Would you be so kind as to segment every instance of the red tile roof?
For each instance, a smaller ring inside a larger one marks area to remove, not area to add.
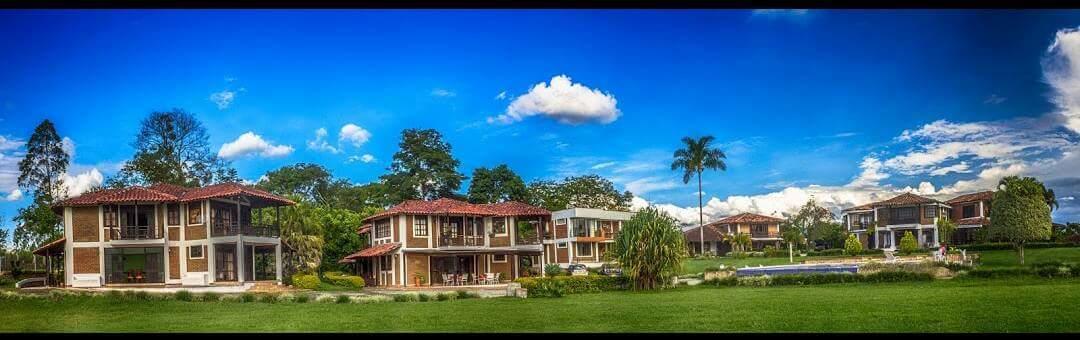
[[[940,201],[924,197],[910,193],[904,193],[884,201],[873,203],[874,206],[885,206],[908,205],[917,204],[936,203],[940,203]]]
[[[188,202],[211,198],[216,198],[240,195],[252,196],[283,205],[292,205],[296,203],[286,198],[272,194],[262,190],[236,183],[223,183],[200,188],[186,188],[174,185],[164,184],[155,184],[148,187],[136,186],[114,189],[105,189],[87,193],[62,200],[54,205],[54,209],[65,206],[89,206],[114,203],[143,202]]]
[[[956,221],[956,225],[988,225],[990,220],[985,217],[972,217],[970,218],[964,218]]]
[[[778,223],[784,221],[783,219],[769,216],[749,213],[743,213],[723,218],[710,224],[714,225],[742,223]]]
[[[393,242],[395,243],[388,243],[377,245],[367,248],[346,256],[339,261],[339,263],[350,263],[355,262],[356,259],[364,257],[370,257],[381,256],[391,252],[397,249],[401,246],[401,243]]]
[[[842,210],[844,211],[865,210],[869,210],[873,209],[874,203],[866,203],[868,204],[859,205],[845,209]]]
[[[62,249],[66,241],[66,238],[61,238],[56,240],[55,240],[45,244],[32,251],[33,254],[41,256],[46,256],[48,250],[52,250],[58,248]]]
[[[705,230],[704,241],[722,241],[722,232],[717,229],[715,225],[708,224],[704,226]],[[702,227],[696,227],[683,232],[687,240],[692,242],[696,242],[700,241],[699,233]]]
[[[455,214],[485,216],[519,216],[538,215],[549,216],[550,212],[545,209],[519,202],[506,202],[491,204],[475,204],[447,198],[441,198],[433,201],[415,200],[405,201],[384,211],[365,218],[362,222],[366,222],[382,217],[400,214]]]
[[[994,192],[992,191],[984,191],[962,195],[946,201],[947,204],[954,204],[971,202],[984,201],[988,201],[993,198]]]

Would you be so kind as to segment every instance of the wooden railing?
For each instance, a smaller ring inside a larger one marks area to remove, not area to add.
[[[779,233],[765,232],[753,232],[750,234],[752,239],[753,238],[775,238],[780,237]]]
[[[538,232],[535,231],[529,235],[516,234],[515,240],[515,244],[520,245],[537,245],[541,243],[541,239]]]
[[[164,234],[159,232],[156,227],[152,226],[107,226],[106,229],[110,230],[110,240],[139,240],[158,239],[163,238]]]
[[[276,238],[280,236],[280,231],[278,226],[274,225],[262,224],[247,222],[218,220],[213,220],[211,231],[213,237],[241,235],[247,236],[268,237]]]
[[[484,246],[484,237],[481,235],[472,235],[468,236],[462,235],[457,236],[441,236],[439,244],[440,247],[449,247],[453,246],[460,247],[480,247]]]

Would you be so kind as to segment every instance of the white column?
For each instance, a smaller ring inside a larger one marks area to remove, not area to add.
[[[237,248],[236,255],[237,257],[235,262],[237,277],[237,282],[243,283],[245,278],[244,274],[244,251],[243,247],[242,236],[237,235],[236,248]]]
[[[282,285],[282,268],[281,247],[280,243],[275,246],[275,260],[276,280],[278,285]]]

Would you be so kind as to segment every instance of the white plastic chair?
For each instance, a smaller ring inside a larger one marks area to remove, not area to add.
[[[452,274],[442,274],[443,278],[443,284],[446,285],[454,285],[454,279]]]
[[[501,272],[496,272],[495,275],[495,282],[496,284],[501,283]]]

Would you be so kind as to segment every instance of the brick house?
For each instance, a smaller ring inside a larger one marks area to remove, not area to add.
[[[553,230],[545,231],[544,248],[545,263],[555,263],[565,268],[572,264],[583,264],[588,267],[593,268],[599,267],[604,263],[603,259],[606,252],[615,242],[614,238],[620,231],[624,222],[630,220],[633,214],[629,212],[582,208],[573,208],[552,212]]]
[[[748,213],[743,213],[726,217],[719,220],[708,223],[703,226],[705,230],[704,251],[719,255],[724,254],[732,250],[726,238],[731,235],[741,233],[750,235],[751,242],[750,249],[758,251],[769,245],[779,248],[782,242],[779,225],[784,219],[764,215]],[[691,254],[696,254],[700,248],[701,237],[699,233],[702,227],[696,227],[683,232]]]
[[[56,267],[63,268],[62,281],[54,284],[72,287],[95,287],[121,285],[169,285],[200,286],[257,281],[281,282],[281,245],[276,218],[256,219],[268,213],[276,213],[278,207],[295,204],[288,199],[237,183],[224,183],[198,188],[189,188],[164,184],[100,190],[65,199],[54,205],[53,210],[63,218],[64,237],[34,250],[36,254],[48,254],[62,260]],[[260,220],[276,220],[271,224],[260,224]]]

